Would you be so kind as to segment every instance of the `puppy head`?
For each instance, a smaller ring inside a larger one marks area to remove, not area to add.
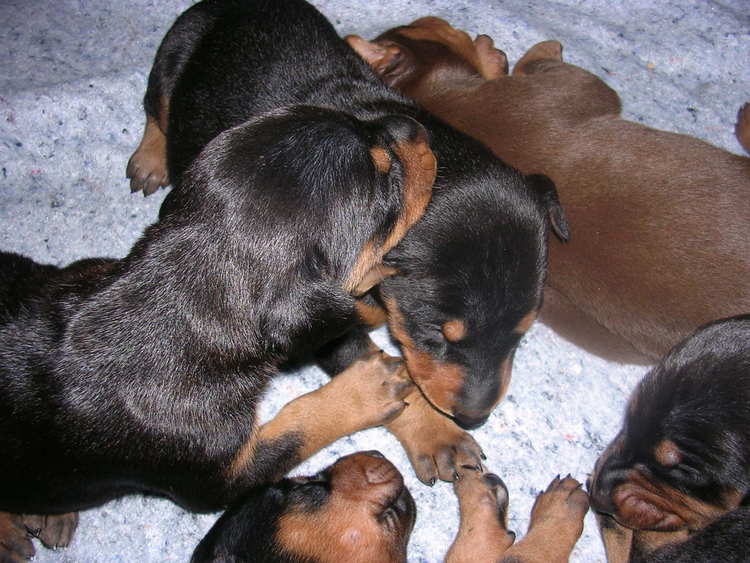
[[[744,315],[704,326],[676,347],[643,379],[630,398],[622,430],[601,456],[590,481],[592,507],[599,512],[611,515],[620,524],[631,529],[669,532],[697,530],[748,500],[750,489],[750,368],[750,317]]]
[[[429,200],[436,169],[436,160],[429,147],[428,135],[420,124],[407,116],[393,115],[369,121],[360,120],[339,111],[309,106],[297,106],[271,112],[220,134],[202,152],[188,171],[183,206],[201,214],[201,219],[221,223],[223,232],[237,236],[255,261],[288,278],[288,269],[329,280],[338,280],[347,292],[360,293],[377,283],[382,256],[400,241],[408,229],[423,214]]]
[[[349,44],[388,85],[395,87],[409,96],[420,99],[429,93],[432,86],[458,80],[480,77],[486,80],[496,79],[507,74],[508,70],[507,58],[503,52],[494,48],[492,38],[481,34],[473,41],[466,32],[451,27],[445,20],[434,17],[426,17],[417,20],[410,25],[397,27],[385,32],[371,42],[354,35],[345,38]]]
[[[480,172],[469,171],[450,189],[435,191],[435,198],[424,218],[410,231],[404,242],[387,255],[384,263],[399,273],[381,283],[380,294],[387,310],[390,332],[400,344],[410,375],[432,404],[467,429],[481,425],[504,395],[510,382],[513,357],[520,340],[533,322],[539,310],[547,263],[548,204],[559,209],[556,199],[546,191],[555,187],[545,177],[543,182],[511,173],[494,159],[483,163]],[[564,218],[560,210],[559,219],[564,226]],[[542,182],[546,189],[535,189]]]
[[[416,514],[415,504],[397,469],[377,452],[361,452],[341,458],[329,468],[312,477],[284,479],[277,484],[253,490],[242,502],[229,509],[217,522],[198,547],[193,557],[193,562],[221,560],[271,562],[362,562],[386,563],[406,560],[406,548]]]

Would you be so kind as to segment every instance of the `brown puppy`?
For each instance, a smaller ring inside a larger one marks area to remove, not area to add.
[[[314,476],[287,478],[271,485],[254,488],[218,520],[193,554],[192,563],[219,561],[274,563],[296,563],[301,562],[393,563],[406,561],[407,545],[415,520],[416,507],[399,471],[376,450],[348,455]],[[463,478],[453,484],[459,499],[461,524],[458,534],[446,557],[447,563],[513,561],[550,563],[566,561],[583,528],[583,518],[588,508],[588,498],[578,482],[571,478],[556,479],[538,496],[533,508],[529,533],[514,546],[515,535],[507,530],[506,519],[508,504],[507,490],[500,477],[468,467]]]
[[[544,173],[554,181],[571,227],[571,242],[563,244],[553,238],[550,243],[550,267],[541,319],[568,339],[594,353],[616,361],[653,363],[696,327],[711,320],[750,310],[750,240],[745,233],[750,220],[750,161],[688,136],[659,131],[620,118],[619,96],[595,75],[562,61],[560,43],[548,40],[531,48],[508,76],[505,55],[493,47],[491,38],[480,34],[474,41],[439,18],[423,18],[410,25],[392,29],[371,42],[352,36],[347,40],[386,81],[456,127],[482,141],[509,164],[526,173]],[[736,128],[739,140],[750,153],[750,112],[745,105]]]

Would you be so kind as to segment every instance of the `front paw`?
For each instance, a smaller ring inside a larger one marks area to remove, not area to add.
[[[386,427],[398,438],[405,450],[420,481],[431,486],[439,479],[445,481],[455,481],[465,472],[467,467],[477,470],[481,469],[484,456],[481,448],[471,435],[460,428],[449,418],[435,410],[426,400],[417,388],[406,400],[409,405],[400,416]]]
[[[130,180],[131,193],[142,190],[144,195],[149,195],[155,192],[161,187],[166,187],[170,183],[167,172],[166,137],[154,119],[148,116],[143,137],[138,147],[129,160],[126,170],[126,175]]]
[[[583,530],[583,519],[589,507],[589,499],[587,493],[583,491],[581,483],[571,477],[570,475],[562,479],[557,477],[553,480],[545,491],[539,494],[532,509],[530,529],[540,526],[548,527],[566,535],[575,541],[581,534]]]
[[[400,358],[390,356],[381,351],[377,351],[354,363],[351,368],[335,377],[334,382],[345,385],[349,393],[353,417],[359,418],[364,428],[386,424],[399,416],[408,404],[403,400],[415,388]],[[354,397],[350,394],[354,389]]]
[[[31,540],[28,535],[21,516],[13,514],[0,512],[0,563],[18,563],[26,561],[34,556],[35,550]]]
[[[495,474],[465,468],[466,470],[460,479],[454,482],[454,490],[459,500],[460,518],[459,532],[446,557],[446,563],[471,563],[479,561],[498,561],[513,544],[515,540],[515,534],[507,529],[508,491],[502,480]]]

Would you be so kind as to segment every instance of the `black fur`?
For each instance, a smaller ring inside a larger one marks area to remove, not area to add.
[[[675,548],[663,548],[650,554],[634,545],[632,561],[745,561],[750,550],[750,519],[746,508],[733,506],[731,499],[742,499],[744,505],[750,493],[750,316],[745,315],[711,323],[701,328],[672,350],[641,382],[631,397],[622,429],[610,448],[599,461],[591,492],[592,505],[596,510],[617,515],[617,509],[612,500],[612,492],[627,479],[634,468],[646,475],[649,481],[667,486],[726,513]],[[665,439],[673,442],[679,452],[679,463],[660,464],[653,453]]]
[[[377,171],[369,151],[374,145],[390,149],[421,132],[417,123],[373,107],[378,96],[393,97],[375,78],[358,71],[364,65],[352,54],[350,68],[337,69],[329,82],[324,68],[316,68],[300,49],[315,37],[334,52],[349,53],[320,16],[304,3],[288,2],[280,14],[276,2],[226,2],[201,3],[179,19],[195,40],[209,22],[228,29],[191,45],[180,42],[188,51],[168,53],[167,67],[183,64],[190,51],[197,58],[215,54],[214,38],[224,41],[219,61],[236,50],[248,59],[235,73],[238,89],[255,100],[249,106],[230,91],[201,102],[197,93],[194,119],[185,125],[184,138],[200,142],[190,146],[190,165],[173,169],[180,182],[161,221],[148,229],[123,260],[87,260],[58,270],[9,253],[0,257],[0,510],[22,513],[53,513],[79,510],[134,491],[161,494],[195,510],[215,510],[227,504],[252,485],[278,479],[297,463],[298,436],[289,435],[271,444],[260,444],[257,464],[230,480],[226,470],[251,435],[258,396],[282,362],[309,353],[350,330],[357,323],[353,298],[342,289],[365,244],[386,238],[402,210],[403,165],[395,158],[388,174]],[[322,84],[347,84],[338,110],[320,104]],[[288,42],[290,24],[299,25],[298,43]],[[217,130],[205,132],[202,120],[217,119]],[[176,128],[182,126],[179,109],[173,113]],[[281,77],[295,77],[295,85],[281,83]],[[246,68],[256,68],[254,76],[243,79]],[[174,95],[175,107],[189,103]]]
[[[181,175],[198,151],[215,133],[271,108],[303,102],[347,111],[362,120],[386,113],[408,114],[427,127],[439,168],[433,198],[425,218],[386,259],[400,272],[381,286],[383,295],[396,300],[405,318],[407,331],[417,347],[439,361],[453,362],[464,372],[465,382],[454,413],[458,422],[469,428],[484,421],[504,385],[497,374],[504,359],[511,357],[521,336],[513,331],[523,316],[539,307],[546,266],[547,213],[565,224],[552,186],[528,180],[499,161],[485,147],[418,108],[402,96],[376,82],[370,69],[336,34],[335,30],[312,6],[299,0],[208,0],[193,7],[176,22],[160,48],[150,79],[144,107],[156,119],[162,99],[169,99],[168,152],[169,175],[175,187],[163,205],[162,215],[168,213],[183,191]],[[344,340],[345,352],[321,351],[321,366],[332,374],[344,370],[353,350],[368,348],[363,330]],[[444,322],[456,318],[465,320],[469,337],[459,344],[447,343],[439,329]],[[231,25],[222,20],[227,13],[231,14]],[[247,40],[248,29],[252,29],[253,40]]]

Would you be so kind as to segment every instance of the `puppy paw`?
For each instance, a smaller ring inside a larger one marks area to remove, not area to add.
[[[509,67],[506,54],[501,50],[494,47],[494,43],[492,38],[483,34],[476,37],[474,44],[480,68],[478,69],[483,77],[488,80],[493,80],[499,78],[508,74]]]
[[[35,555],[35,550],[31,540],[28,535],[21,516],[13,514],[0,512],[0,562],[5,563],[14,563],[26,561]]]
[[[488,521],[497,523],[505,529],[506,525],[509,497],[507,488],[501,478],[495,474],[471,468],[464,468],[465,470],[460,479],[454,481],[453,488],[459,500],[462,519],[472,518],[482,522]]]
[[[152,117],[148,117],[143,137],[139,146],[129,160],[126,170],[126,175],[130,180],[131,193],[142,190],[144,195],[149,195],[155,192],[161,187],[165,187],[170,184],[167,172],[166,149],[166,137]]]
[[[498,561],[505,551],[511,547],[515,540],[515,534],[507,529],[508,491],[504,483],[497,475],[467,468],[460,479],[454,482],[454,490],[459,500],[460,514],[460,523],[459,532],[446,557],[447,563],[462,563],[470,561]]]
[[[390,356],[382,352],[378,351],[354,363],[352,367],[335,377],[334,382],[347,387],[353,415],[360,420],[362,428],[386,424],[399,416],[407,405],[404,399],[414,387],[400,358]]]
[[[562,479],[556,477],[550,484],[546,490],[538,495],[533,507],[531,515],[530,530],[539,527],[545,527],[557,534],[563,534],[567,537],[577,539],[583,531],[583,519],[589,507],[589,499],[587,493],[582,490],[582,484],[568,475]]]
[[[406,400],[409,405],[400,416],[388,425],[388,430],[397,437],[406,451],[417,476],[422,482],[431,486],[439,479],[445,481],[455,481],[469,468],[480,471],[484,455],[481,448],[474,438],[455,424],[451,419],[435,410],[426,400],[417,388]]]
[[[39,539],[46,547],[51,548],[68,547],[78,524],[78,512],[57,515],[23,515],[23,522],[29,534]]]

